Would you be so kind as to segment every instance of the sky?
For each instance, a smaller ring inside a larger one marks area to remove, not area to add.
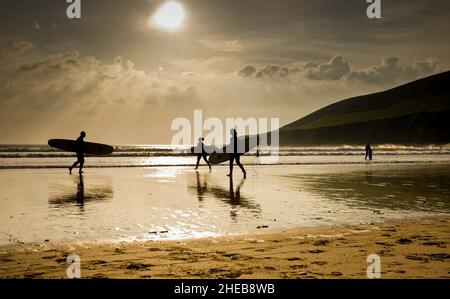
[[[450,68],[450,2],[445,0],[381,0],[381,19],[369,19],[366,14],[367,4],[365,0],[193,0],[175,1],[182,6],[184,17],[179,27],[170,29],[153,22],[165,0],[81,0],[81,19],[69,19],[66,15],[67,2],[62,0],[1,0],[0,6],[0,144],[45,144],[49,138],[76,138],[81,130],[87,131],[87,140],[115,144],[168,144],[175,133],[170,126],[177,116],[192,119],[194,110],[201,109],[205,118],[251,117],[279,118],[281,125],[287,124],[324,106],[349,97],[385,90]]]

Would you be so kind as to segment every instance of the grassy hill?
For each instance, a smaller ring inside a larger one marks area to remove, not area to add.
[[[285,145],[339,145],[346,144],[351,145],[364,144],[368,142],[380,144],[422,145],[429,144],[441,144],[450,143],[450,71],[442,73],[406,84],[386,91],[352,98],[329,105],[280,129],[280,144]]]

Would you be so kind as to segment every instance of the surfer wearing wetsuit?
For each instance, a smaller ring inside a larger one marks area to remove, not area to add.
[[[197,153],[197,161],[196,166],[194,170],[197,170],[199,166],[199,161],[200,163],[201,158],[203,158],[205,162],[206,162],[208,166],[210,171],[211,171],[211,166],[207,158],[207,154],[205,150],[203,142],[205,138],[201,137],[198,140],[197,149],[200,149],[201,147],[201,153]],[[200,152],[200,150],[197,151]]]
[[[371,159],[372,161],[372,149],[370,145],[370,143],[367,143],[366,147],[365,148],[366,154],[365,159],[366,161],[368,157],[370,161]]]
[[[240,162],[240,156],[243,154],[238,152],[238,142],[237,133],[235,129],[231,129],[230,132],[231,136],[230,141],[230,145],[232,145],[232,147],[230,155],[230,167],[229,165],[230,170],[229,174],[226,175],[232,177],[233,173],[233,164],[236,160],[236,164],[240,167],[243,173],[245,179],[246,177],[246,171],[243,166]]]
[[[72,169],[76,167],[79,163],[80,165],[79,173],[83,173],[82,169],[84,164],[84,139],[86,135],[86,134],[83,130],[80,134],[80,136],[76,139],[75,144],[76,151],[77,157],[77,161],[73,163],[73,164],[70,168],[69,166],[69,171],[70,175],[72,173]]]

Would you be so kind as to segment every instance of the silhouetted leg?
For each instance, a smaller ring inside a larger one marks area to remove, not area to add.
[[[78,158],[78,162],[80,162],[80,169],[79,173],[83,173],[84,157],[85,156],[79,156]]]
[[[244,178],[246,178],[246,171],[243,166],[240,162],[240,156],[239,154],[236,158],[236,163],[240,168],[242,171],[244,175]]]
[[[84,163],[84,159],[83,157],[80,161],[80,167],[79,172],[80,174],[83,173],[82,168],[83,170]]]
[[[234,191],[233,180],[231,176],[230,175],[229,182],[229,190],[230,200],[233,200],[234,198]]]
[[[197,155],[197,159],[196,166],[194,170],[197,170],[199,166],[199,164],[201,157],[200,155]]]
[[[77,161],[73,163],[71,167],[69,167],[69,173],[71,174],[72,173],[72,169],[76,167],[79,163],[78,159]]]
[[[233,171],[233,167],[234,159],[235,159],[234,155],[231,155],[230,158],[229,170],[229,174],[226,176],[230,176],[231,178]]]
[[[206,154],[205,154],[202,156],[204,160],[207,164],[208,165],[210,172],[211,170],[211,166],[207,158]]]

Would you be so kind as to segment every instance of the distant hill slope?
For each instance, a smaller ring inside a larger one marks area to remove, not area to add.
[[[370,142],[376,144],[390,144],[413,145],[438,144],[450,143],[450,71],[438,74],[422,79],[382,92],[352,98],[329,105],[280,129],[280,144],[285,145],[339,145],[346,144],[350,145],[363,144]]]

